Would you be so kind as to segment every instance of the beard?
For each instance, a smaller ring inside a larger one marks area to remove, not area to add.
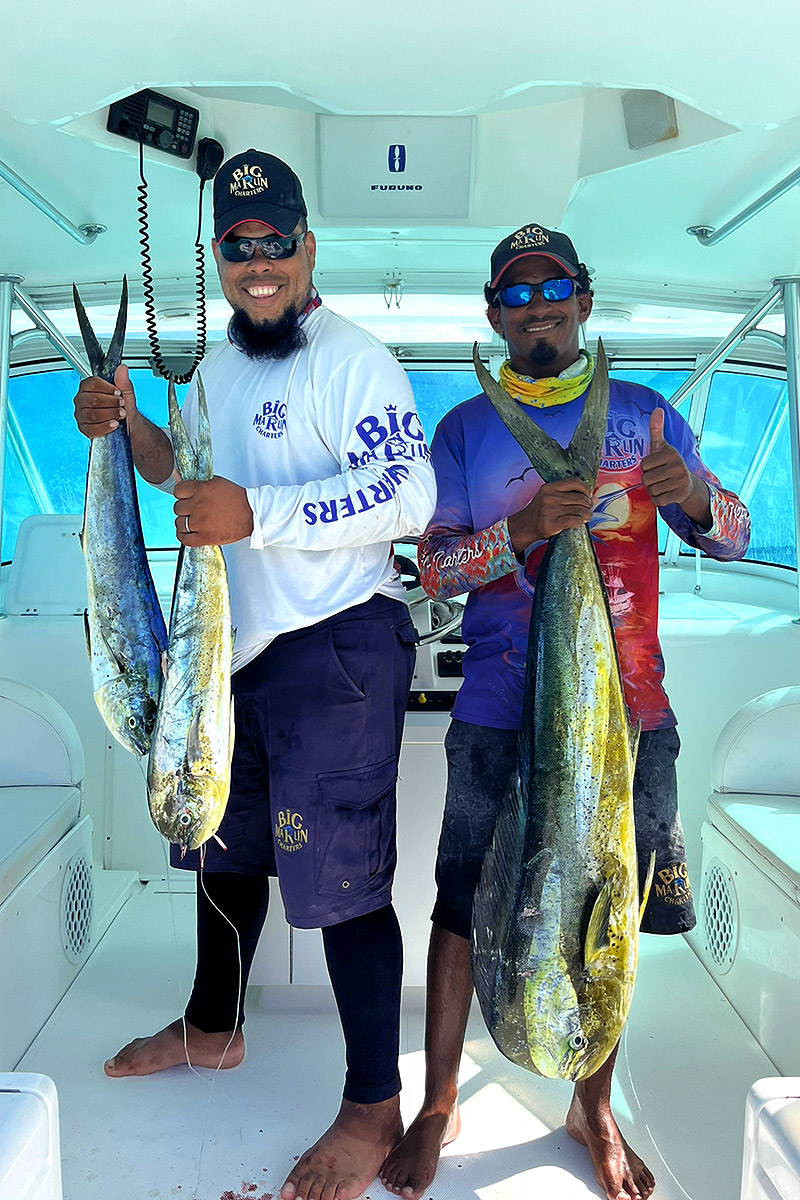
[[[250,359],[260,361],[282,359],[307,345],[307,337],[299,322],[299,314],[296,305],[290,305],[280,317],[273,321],[256,323],[241,309],[234,310],[228,326],[228,334],[232,343]]]
[[[556,348],[545,340],[541,339],[535,343],[527,353],[526,357],[532,366],[537,367],[547,366],[554,362],[558,356],[558,352]]]

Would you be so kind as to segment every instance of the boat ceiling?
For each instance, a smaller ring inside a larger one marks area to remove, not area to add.
[[[304,5],[232,10],[208,0],[123,0],[119,4],[42,0],[34,7],[6,6],[0,91],[0,159],[77,225],[95,222],[108,227],[91,245],[80,245],[4,182],[0,183],[0,272],[24,276],[24,288],[46,305],[62,306],[72,280],[89,287],[95,302],[127,272],[134,282],[139,274],[136,216],[137,146],[105,131],[108,104],[148,86],[200,109],[199,137],[214,137],[230,154],[254,145],[290,161],[303,181],[311,226],[318,235],[318,281],[324,293],[382,292],[388,276],[402,277],[404,292],[480,294],[492,246],[515,227],[532,222],[563,228],[595,274],[598,300],[619,304],[658,303],[740,311],[766,292],[773,277],[800,271],[800,198],[796,187],[719,244],[706,248],[685,230],[692,225],[719,227],[798,165],[800,7],[783,0],[762,0],[757,7],[727,0],[574,0],[568,7],[509,0],[502,5],[405,0],[402,6],[378,5],[372,0],[308,0]],[[452,219],[341,219],[320,215],[317,136],[318,116],[472,116],[475,129],[469,216]],[[146,155],[155,292],[162,307],[184,303],[193,295],[197,181],[191,166],[148,148]],[[679,135],[639,150],[629,148],[622,105],[623,92],[657,91],[674,99]],[[210,190],[206,189],[204,232],[210,241]],[[209,292],[215,295],[215,272],[209,269]]]

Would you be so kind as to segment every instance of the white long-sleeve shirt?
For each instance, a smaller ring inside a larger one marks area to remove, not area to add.
[[[236,629],[233,670],[252,660],[277,634],[308,626],[368,599],[377,592],[402,599],[403,592],[392,563],[391,541],[423,532],[434,509],[436,489],[428,448],[405,373],[380,341],[321,305],[303,321],[308,345],[283,360],[254,361],[227,342],[216,348],[201,367],[211,426],[214,473],[245,487],[255,523],[251,537],[223,547],[229,578],[233,624]],[[182,412],[192,438],[197,430],[197,394],[193,383]]]

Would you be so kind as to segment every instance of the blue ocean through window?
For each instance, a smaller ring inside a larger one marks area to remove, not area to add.
[[[706,419],[700,435],[700,452],[705,462],[727,487],[739,491],[751,510],[753,531],[748,559],[792,567],[796,566],[791,483],[791,462],[785,379],[778,377],[728,370],[716,372],[710,387]],[[75,426],[72,401],[78,386],[77,374],[66,368],[12,376],[9,388],[9,433],[7,446],[2,547],[2,561],[11,560],[20,523],[25,517],[42,512],[82,514],[89,444]],[[446,412],[479,392],[471,367],[439,369],[411,369],[408,373],[423,427],[429,440]],[[175,547],[173,497],[137,479],[143,530],[148,548]],[[131,372],[140,410],[158,425],[167,424],[167,391],[165,382],[141,367]],[[615,377],[650,386],[669,398],[688,375],[687,371],[651,369],[615,371]],[[686,417],[690,398],[686,398],[678,409]]]

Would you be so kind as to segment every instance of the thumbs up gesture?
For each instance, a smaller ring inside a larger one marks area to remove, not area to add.
[[[650,441],[649,453],[641,461],[642,481],[653,504],[658,507],[676,503],[682,505],[696,494],[698,484],[703,490],[707,504],[708,493],[704,482],[689,471],[679,452],[664,439],[664,410],[658,406],[651,414],[649,423]]]

